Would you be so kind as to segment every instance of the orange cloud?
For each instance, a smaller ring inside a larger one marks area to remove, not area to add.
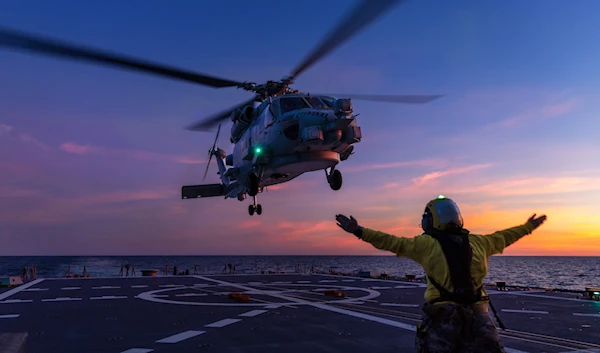
[[[484,169],[493,166],[493,164],[484,164],[474,165],[463,167],[453,168],[441,171],[432,172],[416,178],[412,179],[414,186],[420,186],[429,181],[441,178],[450,175],[466,173],[476,170]]]
[[[463,187],[466,180],[470,183],[472,179],[463,177],[459,178],[450,178],[460,174],[467,174],[490,168],[495,164],[488,163],[486,164],[478,164],[456,167],[438,171],[429,172],[403,181],[391,183],[385,183],[378,188],[386,192],[373,194],[373,190],[365,190],[366,195],[358,199],[380,203],[384,203],[394,199],[410,200],[419,199],[430,198],[434,197],[441,193],[444,194],[449,191],[456,195],[456,187]]]
[[[265,193],[272,191],[279,191],[284,190],[284,192],[289,192],[295,190],[303,189],[317,185],[318,181],[315,179],[306,179],[302,180],[302,179],[295,178],[287,182],[273,185],[266,187]],[[325,179],[325,176],[323,172],[323,179]]]
[[[206,163],[207,159],[200,159],[184,156],[176,156],[152,152],[136,150],[116,150],[103,147],[88,145],[84,145],[71,142],[65,142],[60,145],[61,150],[68,153],[82,155],[93,154],[107,156],[122,156],[133,159],[159,161],[186,164],[193,164]]]
[[[425,159],[426,160],[404,161],[399,161],[386,163],[382,163],[364,164],[353,166],[348,166],[344,168],[344,172],[359,172],[376,170],[383,169],[387,169],[405,167],[413,166],[436,167],[445,166],[451,163],[445,160]]]
[[[456,194],[479,193],[483,193],[489,195],[513,196],[518,195],[535,195],[582,192],[587,191],[600,191],[600,177],[578,177],[558,176],[556,177],[542,177],[514,178],[502,181],[497,181],[490,183],[477,185],[473,182],[474,185],[467,187],[462,185],[452,190]]]

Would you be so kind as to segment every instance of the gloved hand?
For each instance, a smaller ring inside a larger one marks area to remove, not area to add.
[[[359,228],[358,224],[355,218],[352,216],[349,218],[343,215],[339,214],[337,215],[336,216],[337,224],[339,226],[343,229],[348,232],[356,235],[356,233]]]
[[[545,215],[543,215],[537,218],[535,218],[536,214],[534,214],[528,219],[528,223],[530,223],[534,226],[534,230],[535,229],[545,222],[547,218],[547,216]]]

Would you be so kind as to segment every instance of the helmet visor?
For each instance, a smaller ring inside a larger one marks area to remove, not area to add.
[[[438,227],[444,228],[451,223],[456,224],[459,228],[463,228],[463,220],[459,209],[457,205],[454,201],[447,199],[440,200],[436,200],[433,205],[436,211],[437,215]]]

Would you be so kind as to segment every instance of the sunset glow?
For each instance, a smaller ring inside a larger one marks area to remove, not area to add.
[[[322,171],[306,174],[286,184],[274,186],[258,196],[264,214],[249,216],[246,202],[222,198],[181,200],[180,186],[200,184],[214,134],[185,131],[183,126],[248,98],[248,93],[233,89],[214,89],[102,67],[0,50],[0,255],[242,254],[247,255],[279,254],[386,255],[337,227],[335,214],[353,215],[363,226],[410,238],[420,233],[420,218],[426,203],[441,194],[458,202],[466,226],[472,233],[485,234],[522,224],[534,213],[548,215],[547,223],[506,250],[502,255],[600,256],[600,103],[597,77],[600,54],[597,43],[589,40],[597,11],[576,12],[566,3],[549,3],[534,27],[521,10],[535,5],[524,2],[512,7],[478,3],[442,4],[433,11],[417,1],[398,8],[298,79],[294,87],[304,91],[376,94],[447,94],[443,98],[422,106],[352,101],[364,136],[349,159],[338,166],[344,177],[340,191],[331,190]],[[125,15],[127,4],[97,2],[74,7],[66,2],[36,2],[4,4],[9,11],[0,13],[0,24],[234,79],[262,82],[285,75],[332,25],[340,6],[332,2],[314,2],[299,8],[285,2],[265,8],[244,2],[177,5],[155,4],[131,17]],[[296,15],[310,18],[311,26],[289,25],[289,17],[276,15],[291,5]],[[218,146],[231,153],[228,124],[222,129]],[[213,160],[205,183],[218,183],[217,167]],[[225,18],[238,18],[225,27],[218,25]],[[268,35],[274,28],[285,29],[285,33]],[[215,26],[221,29],[209,35],[202,35]],[[32,7],[38,8],[36,17],[30,17]],[[569,27],[569,38],[560,35]],[[253,23],[252,31],[242,30]]]

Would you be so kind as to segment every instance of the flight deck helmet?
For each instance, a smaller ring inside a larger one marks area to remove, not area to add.
[[[452,228],[456,228],[460,229],[463,228],[463,219],[457,204],[452,200],[447,198],[440,194],[437,198],[432,200],[426,205],[422,219],[422,227],[425,232],[435,229],[439,231],[444,231]]]

